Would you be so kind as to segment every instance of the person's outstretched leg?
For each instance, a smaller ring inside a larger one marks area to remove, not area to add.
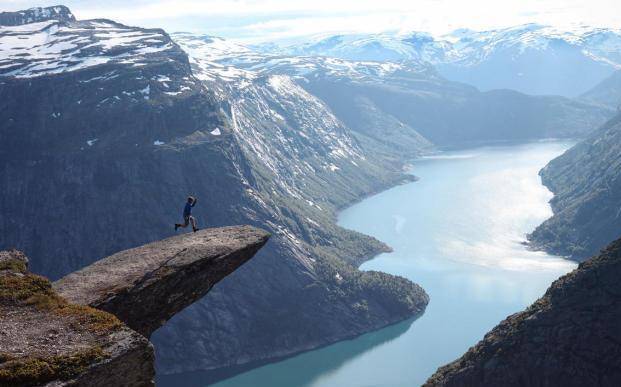
[[[190,221],[192,225],[193,231],[194,232],[198,231],[199,230],[196,226],[196,222],[194,217],[192,216],[190,216]]]

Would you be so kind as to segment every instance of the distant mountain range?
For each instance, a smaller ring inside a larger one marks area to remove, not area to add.
[[[530,94],[559,95],[575,97],[585,92],[621,67],[621,30],[582,27],[571,30],[560,30],[552,27],[534,24],[488,31],[459,30],[447,35],[436,37],[426,33],[357,35],[338,35],[314,39],[309,42],[292,46],[280,46],[272,44],[260,45],[256,48],[265,52],[307,56],[325,56],[360,61],[390,61],[394,62],[409,61],[427,62],[436,66],[441,74],[451,80],[469,83],[485,91],[495,89],[511,89]]]
[[[373,140],[370,150],[385,146],[406,152],[418,149],[426,143],[438,146],[461,146],[483,142],[535,139],[545,137],[581,137],[613,114],[612,109],[594,102],[576,100],[555,96],[532,96],[510,90],[479,91],[472,86],[447,80],[428,63],[419,61],[383,62],[349,60],[331,57],[264,53],[217,37],[178,33],[172,37],[188,52],[200,78],[231,82],[243,88],[254,80],[275,75],[283,75],[289,77],[311,94],[323,100],[337,117],[348,126],[362,143]]]
[[[421,313],[429,299],[422,289],[408,280],[383,273],[358,271],[359,263],[389,248],[373,238],[336,226],[337,210],[365,196],[414,178],[402,172],[410,159],[441,147],[557,137],[585,136],[614,114],[610,104],[555,96],[533,96],[510,90],[480,91],[473,86],[448,80],[422,57],[383,62],[257,50],[214,37],[181,33],[170,36],[164,30],[130,27],[105,19],[77,21],[65,6],[0,13],[0,156],[5,163],[0,170],[0,234],[0,249],[15,246],[28,252],[34,270],[57,278],[110,253],[170,235],[188,192],[200,197],[195,211],[202,226],[215,226],[246,223],[267,228],[274,236],[254,260],[218,285],[207,298],[188,308],[155,334],[160,372],[176,372],[257,364],[351,337]]]

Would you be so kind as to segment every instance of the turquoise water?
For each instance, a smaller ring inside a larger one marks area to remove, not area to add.
[[[404,276],[420,284],[430,295],[431,301],[423,316],[347,341],[255,369],[215,384],[219,387],[255,386],[284,387],[388,387],[420,385],[440,366],[458,357],[505,317],[524,308],[540,296],[554,279],[574,268],[574,263],[539,252],[530,251],[524,247],[525,235],[552,214],[547,201],[553,196],[540,182],[537,171],[572,144],[561,142],[541,142],[524,145],[480,148],[446,153],[416,161],[411,172],[420,177],[418,182],[397,187],[372,197],[342,212],[339,221],[342,226],[375,236],[393,247],[394,253],[381,255],[363,265],[362,269],[374,269]]]

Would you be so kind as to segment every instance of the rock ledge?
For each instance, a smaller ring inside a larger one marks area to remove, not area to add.
[[[250,226],[235,226],[202,230],[196,233],[187,233],[117,253],[94,263],[59,280],[53,284],[55,290],[63,297],[72,303],[86,305],[110,312],[115,315],[133,329],[147,337],[175,314],[205,295],[215,284],[250,259],[268,241],[269,233]]]

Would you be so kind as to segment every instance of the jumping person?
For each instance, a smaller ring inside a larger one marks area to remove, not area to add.
[[[179,227],[183,228],[187,227],[191,223],[193,231],[194,233],[200,229],[196,227],[196,222],[194,217],[191,214],[192,208],[196,205],[197,200],[194,196],[189,196],[185,205],[183,212],[184,224],[180,224],[176,223],[175,226],[175,232]]]

